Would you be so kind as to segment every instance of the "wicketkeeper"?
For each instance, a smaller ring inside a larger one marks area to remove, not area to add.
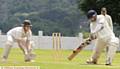
[[[106,19],[109,26],[113,31],[113,25],[111,16],[107,14],[107,10],[104,6],[102,9],[101,7],[101,15],[103,16],[104,14],[105,19]]]
[[[89,12],[88,10],[87,16],[90,22],[90,23],[91,36],[95,37],[93,36],[97,37],[96,42],[96,47],[91,58],[88,60],[87,61],[88,64],[97,64],[99,58],[102,51],[105,47],[108,47],[108,51],[106,61],[106,65],[111,65],[112,63],[113,58],[116,52],[117,48],[119,45],[119,39],[115,37],[115,35],[111,28],[109,26],[105,18],[103,17],[105,16],[97,15],[96,11],[92,10],[90,10]]]
[[[31,25],[32,27],[31,22],[30,20],[24,20],[23,25],[22,23],[22,27],[16,27],[12,29],[7,32],[7,40],[6,44],[4,48],[2,59],[2,61],[6,61],[8,57],[10,50],[14,42],[17,42],[18,45],[23,52],[24,53],[25,61],[26,62],[28,62],[34,59],[35,57],[34,53],[33,55],[32,52],[32,48],[33,42],[31,40],[32,33],[31,30]]]

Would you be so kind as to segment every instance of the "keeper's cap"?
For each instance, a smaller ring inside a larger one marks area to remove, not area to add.
[[[31,21],[29,20],[24,20],[22,25],[23,25],[26,26],[24,25],[32,26]]]

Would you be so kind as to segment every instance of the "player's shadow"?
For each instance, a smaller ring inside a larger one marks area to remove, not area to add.
[[[86,64],[88,63],[81,64],[80,62],[80,65],[106,65],[104,64]]]

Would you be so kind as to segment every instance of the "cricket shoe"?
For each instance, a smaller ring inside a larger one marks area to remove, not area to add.
[[[4,63],[8,62],[7,61],[7,59],[3,58],[2,61]]]
[[[104,65],[108,66],[111,66],[111,63],[107,63]]]
[[[108,63],[107,61],[105,65],[110,66],[111,66],[111,62],[109,61]]]
[[[29,54],[31,60],[35,59],[36,57],[36,55],[34,54]]]
[[[30,62],[35,62],[35,60],[30,60]]]
[[[106,64],[104,65],[111,66],[111,62],[112,64],[111,59],[110,57],[106,60]]]
[[[88,64],[97,64],[97,61],[92,59],[93,58],[89,59],[85,62]]]
[[[33,60],[27,59],[29,60],[25,60],[25,62],[35,62],[35,60]]]
[[[28,54],[26,55],[25,56],[25,62],[34,62],[33,58],[34,60],[36,56],[35,54]]]

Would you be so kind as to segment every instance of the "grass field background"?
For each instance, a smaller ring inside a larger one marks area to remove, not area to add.
[[[111,66],[107,66],[103,65],[105,64],[105,56],[104,51],[102,54],[97,65],[90,65],[86,64],[86,60],[89,58],[92,53],[92,51],[88,51],[84,50],[71,61],[68,61],[67,58],[72,52],[72,50],[63,50],[58,53],[61,54],[61,57],[55,59],[54,54],[56,54],[55,51],[51,50],[45,50],[37,49],[33,51],[35,52],[37,56],[35,60],[35,62],[24,62],[24,58],[22,53],[20,49],[17,49],[13,48],[10,53],[9,56],[7,63],[2,63],[1,59],[0,62],[0,66],[40,66],[40,69],[120,69],[120,53],[117,53],[113,62],[113,65]],[[0,47],[0,55],[2,55],[3,48],[2,50]]]

